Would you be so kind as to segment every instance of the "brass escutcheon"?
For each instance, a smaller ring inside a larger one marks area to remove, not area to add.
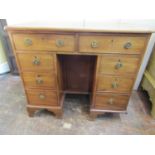
[[[40,61],[38,57],[36,56],[34,56],[34,60],[31,62],[35,65],[40,65]]]
[[[119,59],[115,66],[115,69],[119,69],[124,66],[123,65],[123,64],[120,59]]]
[[[131,42],[127,42],[126,44],[125,42],[124,48],[126,49],[130,49],[132,46]]]
[[[46,99],[45,98],[45,95],[43,94],[39,94],[39,98],[42,100]]]
[[[93,48],[97,48],[98,46],[98,42],[94,40],[94,41],[91,42],[91,47]]]
[[[64,41],[59,39],[57,40],[56,41],[56,45],[57,47],[61,47],[64,46]]]
[[[32,41],[31,39],[27,38],[24,40],[24,44],[27,46],[31,46],[33,42]]]

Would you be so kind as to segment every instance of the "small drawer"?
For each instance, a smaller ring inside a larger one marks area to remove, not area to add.
[[[47,91],[43,90],[39,90],[35,89],[36,90],[32,89],[34,90],[30,89],[27,89],[26,91],[28,99],[30,105],[46,106],[58,106],[58,100],[57,93],[53,91],[49,90],[48,91],[46,90]]]
[[[84,52],[103,53],[114,53],[131,54],[140,54],[140,53],[145,51],[146,46],[148,38],[147,35],[89,35],[81,35],[79,41],[79,46],[80,52]]]
[[[114,42],[112,51],[117,52],[115,53],[130,54],[139,54],[144,53],[144,52],[146,49],[147,44],[149,37],[149,35],[139,34],[140,35],[134,34],[136,35],[129,35],[125,36],[127,35],[114,36]]]
[[[39,73],[29,72],[25,72],[21,75],[23,75],[23,79],[24,81],[25,87],[29,88],[31,87],[42,88],[46,87],[45,88],[55,89],[56,91],[56,78],[54,73]]]
[[[26,71],[45,71],[49,70],[50,71],[54,70],[54,56],[51,54],[40,54],[36,53],[38,54],[29,53],[23,54],[25,53],[18,53],[17,56],[21,70]]]
[[[134,81],[134,79],[130,77],[115,76],[107,75],[98,75],[97,84],[97,91],[110,92],[128,93],[130,93],[132,89]]]
[[[108,93],[104,93],[100,94],[96,94],[95,99],[95,107],[96,109],[111,110],[116,110],[125,111],[127,107],[129,99],[129,96],[127,95],[114,94]]]
[[[112,44],[113,40],[112,36],[108,36],[104,35],[105,36],[93,35],[94,36],[90,35],[91,36],[87,35],[81,35],[79,38],[79,51],[82,52],[92,52],[96,53],[100,52],[99,53],[111,51],[112,49]]]
[[[103,54],[105,55],[101,56],[99,68],[99,73],[112,74],[136,74],[138,67],[139,69],[140,57],[135,56],[123,55],[119,55]]]
[[[17,50],[31,50],[31,51],[35,50],[42,51],[40,50],[53,51],[67,51],[65,52],[70,51],[74,51],[75,42],[74,37],[74,35],[65,35],[47,34],[14,34],[12,35],[16,51]]]

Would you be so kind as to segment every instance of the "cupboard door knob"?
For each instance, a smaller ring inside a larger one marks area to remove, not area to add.
[[[31,39],[27,38],[24,40],[25,47],[26,46],[31,46],[33,43]]]
[[[40,65],[40,61],[38,57],[36,56],[35,56],[33,61],[31,62],[35,65]]]
[[[118,60],[118,61],[115,66],[115,69],[119,69],[123,67],[123,62],[122,64],[121,60]]]
[[[98,42],[96,41],[92,41],[91,44],[92,49],[93,48],[97,48],[98,46]]]
[[[113,87],[111,88],[115,88],[113,89],[118,88],[119,84],[115,81],[116,82],[113,82],[111,86]]]
[[[44,100],[46,98],[44,94],[39,94],[39,98],[42,100]]]
[[[113,105],[114,104],[114,100],[115,99],[111,98],[108,100],[108,104]]]
[[[124,48],[126,49],[130,49],[132,46],[131,42],[127,42],[126,44],[125,42]]]
[[[56,45],[57,47],[61,47],[64,46],[64,41],[59,39],[57,40],[56,41]]]

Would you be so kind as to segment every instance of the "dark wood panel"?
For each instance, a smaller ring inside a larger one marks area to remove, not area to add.
[[[65,91],[73,91],[78,92],[76,91],[85,92],[89,92],[92,90],[93,80],[94,71],[96,63],[96,56],[88,56],[70,55],[59,55],[58,58],[60,59],[57,59],[61,62],[62,76],[63,82],[63,86]]]

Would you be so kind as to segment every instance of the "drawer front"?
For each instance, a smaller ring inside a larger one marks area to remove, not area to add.
[[[136,74],[137,70],[139,66],[139,64],[140,58],[138,57],[126,55],[125,56],[119,55],[118,56],[114,55],[104,55],[101,57],[99,69],[99,73],[112,74]]]
[[[29,87],[43,88],[43,87],[47,88],[56,89],[56,78],[54,73],[37,73],[29,72],[25,72],[21,75],[23,75],[23,78],[25,86],[26,87],[28,88]]]
[[[79,41],[79,48],[80,52],[105,52],[110,50],[111,52],[112,48],[112,40],[113,40],[112,36],[97,36],[93,35],[95,36],[80,36]]]
[[[42,50],[59,51],[74,51],[75,40],[74,39],[74,35],[64,35],[46,34],[13,34],[13,38],[16,51],[17,50]]]
[[[35,54],[31,53],[31,54],[18,53],[17,56],[21,69],[21,70],[26,71],[26,70],[33,71],[39,71],[43,70],[41,71],[50,70],[50,71],[54,70],[54,56],[51,54]]]
[[[102,94],[96,94],[95,99],[95,108],[106,110],[126,110],[128,104],[129,96],[127,95],[116,95],[109,93],[104,93]]]
[[[134,81],[134,79],[130,77],[124,77],[114,76],[104,75],[100,75],[98,76],[97,87],[97,91],[113,92],[127,93],[131,92]]]
[[[121,36],[113,35],[114,36],[110,35],[99,36],[93,35],[95,36],[90,36],[86,35],[88,36],[80,36],[80,40],[79,45],[80,52],[86,52],[103,53],[114,53],[131,54],[140,54],[140,53],[145,51],[147,41],[147,37],[145,36],[131,36],[119,35]]]
[[[58,105],[58,101],[57,94],[56,92],[49,90],[50,91],[45,90],[47,91],[43,90],[34,90],[28,89],[27,91],[26,89],[28,100],[29,100],[29,104],[33,105],[44,106],[56,106]]]

